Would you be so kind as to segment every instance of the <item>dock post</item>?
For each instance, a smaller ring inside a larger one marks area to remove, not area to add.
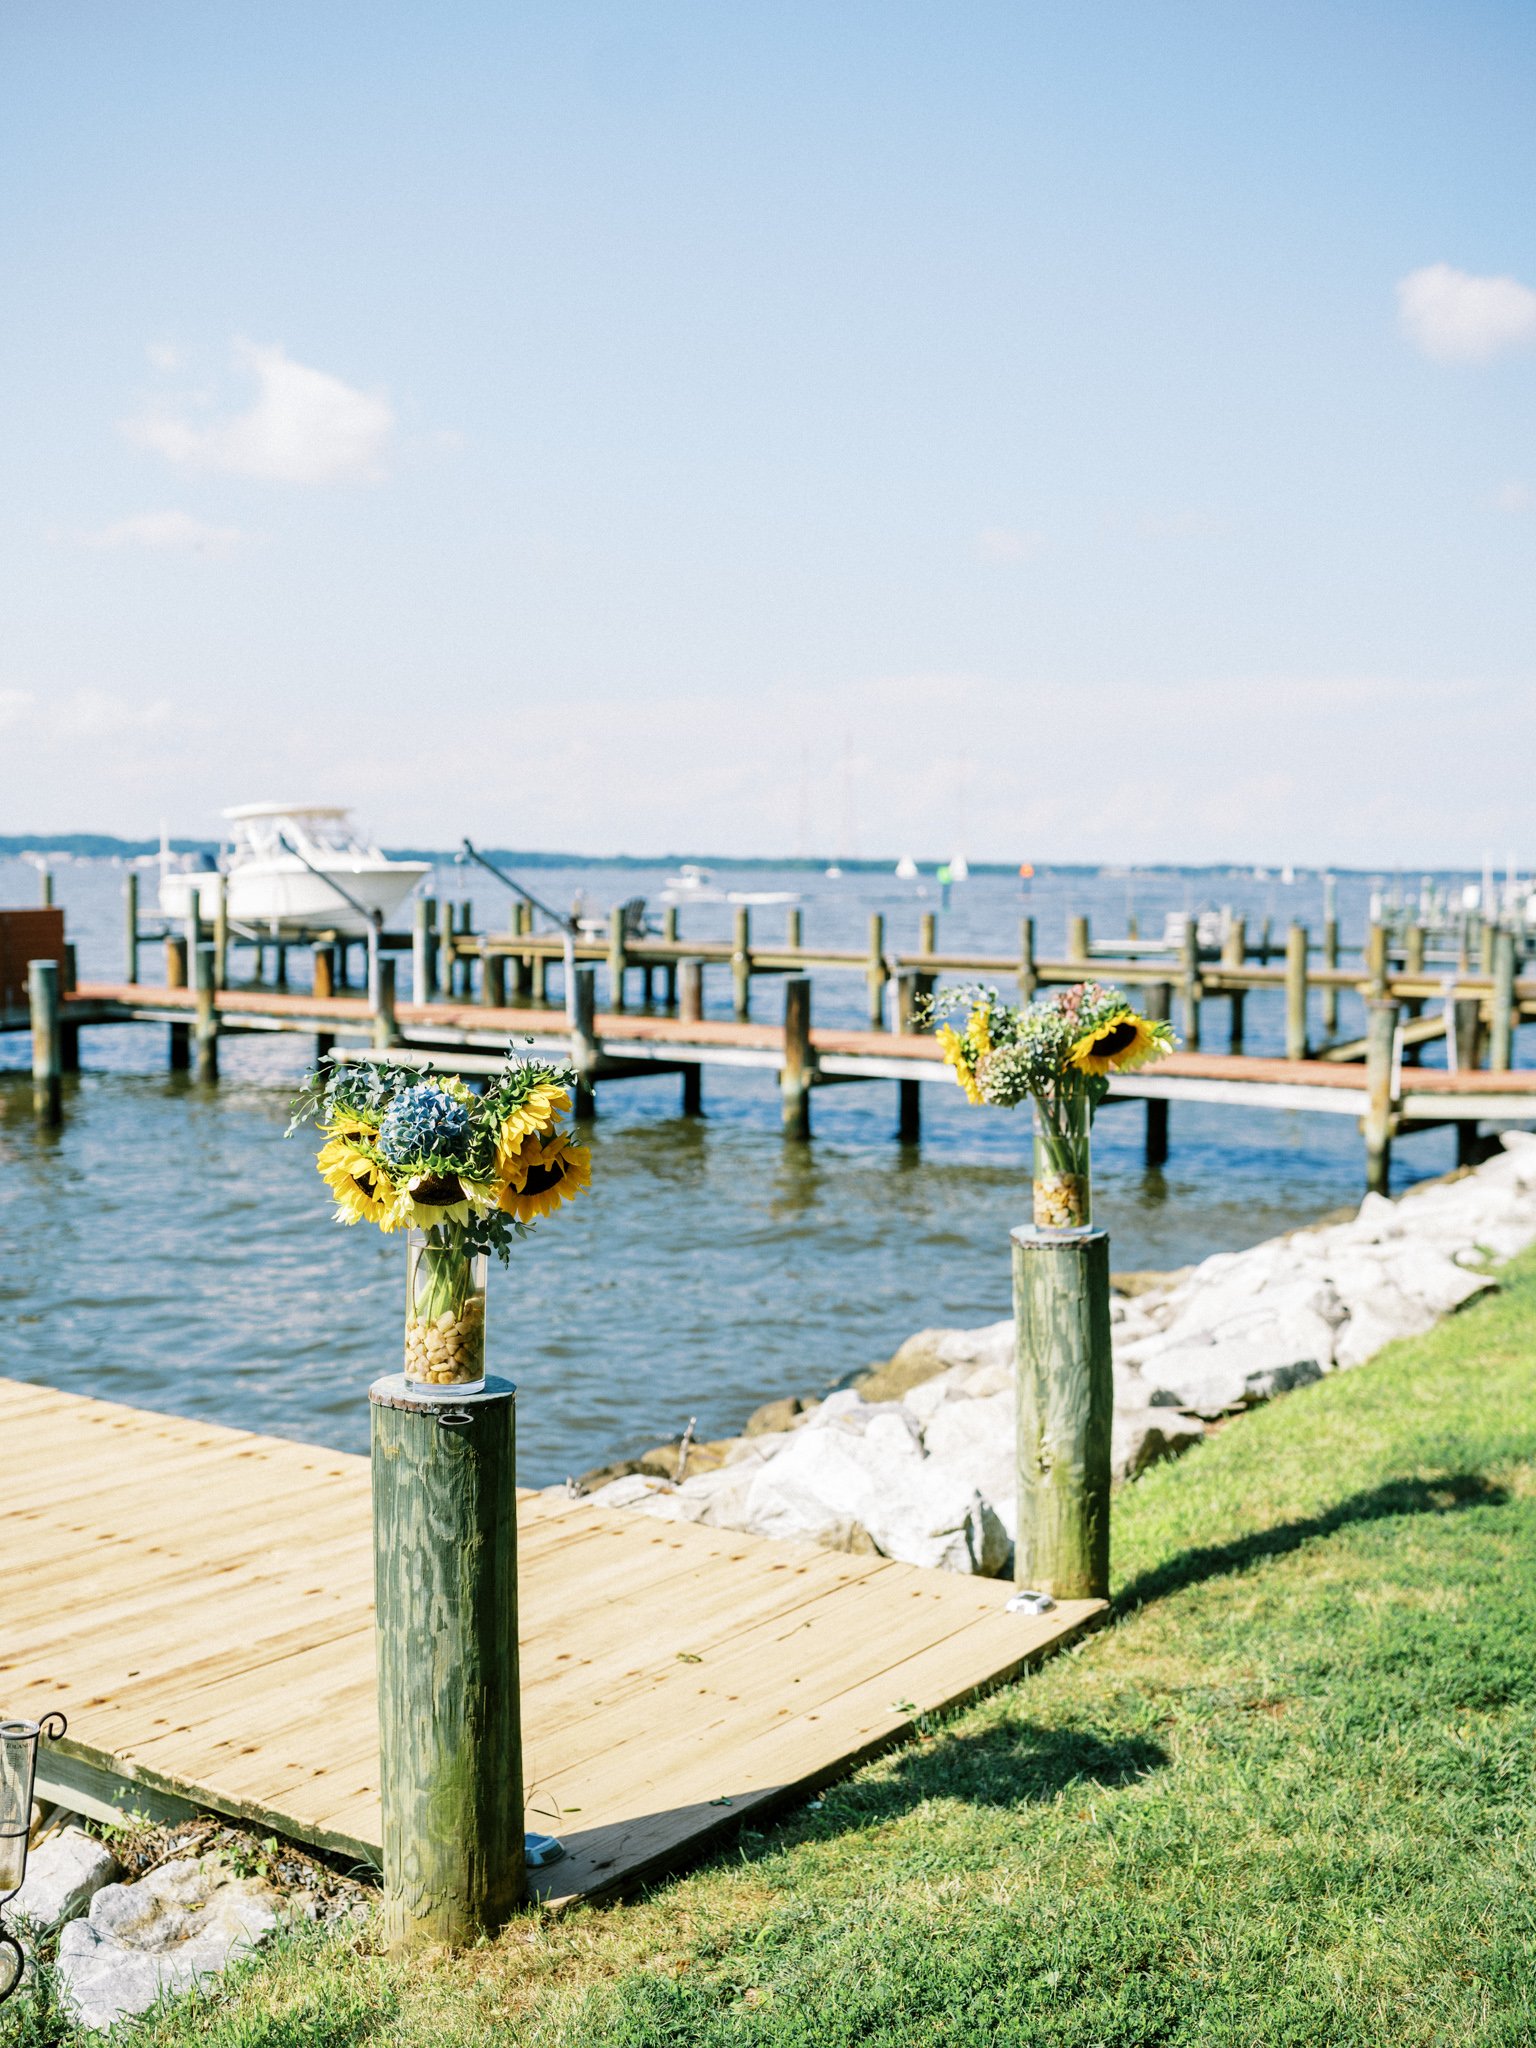
[[[452,1000],[456,990],[456,953],[454,941],[454,907],[450,899],[444,898],[437,901],[437,942],[435,950],[435,975],[436,993],[441,999]]]
[[[1113,1412],[1108,1234],[1100,1229],[1054,1239],[1023,1225],[1012,1232],[1013,1288],[1016,1324],[1017,1534],[1014,1577],[1017,1585],[1061,1599],[1106,1598],[1109,1588],[1111,1438]]]
[[[571,1037],[571,1061],[577,1073],[573,1094],[574,1114],[579,1119],[590,1119],[596,1116],[595,1077],[598,1055],[595,1025],[595,968],[588,966],[575,969],[570,1011]]]
[[[396,1016],[396,961],[393,955],[380,955],[377,964],[376,1002],[372,1020],[372,1044],[376,1050],[386,1051],[399,1043],[400,1037]]]
[[[921,915],[920,921],[918,949],[920,953],[931,954],[937,950],[937,915],[932,912],[926,912]]]
[[[1241,972],[1245,966],[1247,953],[1246,921],[1234,915],[1229,921],[1224,938],[1221,957],[1223,966]],[[1230,1016],[1229,1051],[1234,1054],[1241,1053],[1244,1045],[1246,989],[1235,986],[1230,993]]]
[[[1186,920],[1181,947],[1181,977],[1180,992],[1182,1033],[1186,1050],[1197,1051],[1200,1047],[1200,1006],[1202,996],[1198,926],[1195,917],[1191,914]]]
[[[885,921],[883,913],[871,913],[869,924],[869,954],[867,972],[869,1001],[868,1014],[871,1029],[882,1029],[886,1027],[885,992],[889,976],[885,958]]]
[[[69,1020],[61,1004],[60,1043],[61,1066],[64,1073],[78,1073],[80,1069],[80,1025]],[[60,995],[67,997],[74,994],[77,986],[77,952],[74,942],[66,942]]]
[[[1293,921],[1288,929],[1286,953],[1286,1059],[1304,1062],[1308,1053],[1308,971],[1309,935],[1306,926]]]
[[[618,1013],[626,1009],[626,980],[628,963],[625,939],[623,906],[615,906],[610,910],[608,944],[608,970],[610,1007]]]
[[[506,1379],[488,1378],[485,1391],[445,1405],[410,1389],[402,1376],[390,1376],[370,1389],[385,1938],[395,1952],[437,1945],[462,1949],[503,1929],[523,1899],[526,1883],[519,1688],[514,1388]]]
[[[1267,915],[1262,922],[1258,949],[1260,965],[1268,965],[1272,948],[1272,918]]]
[[[747,1021],[750,1017],[751,982],[752,974],[750,909],[745,906],[738,906],[734,915],[732,963],[734,1010],[737,1021]]]
[[[511,960],[511,999],[514,1006],[526,1005],[533,995],[532,956],[526,953],[513,953]],[[519,900],[513,909],[512,934],[520,939],[531,932],[531,906]]]
[[[803,949],[803,911],[798,907],[791,907],[786,914],[786,950],[798,951]]]
[[[124,879],[124,923],[126,980],[130,986],[137,985],[139,966],[139,878],[136,871],[130,870]]]
[[[1484,919],[1481,924],[1479,934],[1479,972],[1486,976],[1493,973],[1496,927],[1489,921]]]
[[[703,1019],[703,961],[699,959],[686,959],[678,963],[679,983],[678,1016],[682,1022],[697,1022]],[[687,1115],[702,1115],[702,1063],[696,1061],[684,1065],[682,1075],[682,1114]]]
[[[165,980],[167,988],[185,988],[187,984],[187,947],[185,938],[169,934],[165,941]],[[190,1069],[190,1026],[185,1022],[172,1022],[169,1026],[168,1066],[171,1072],[184,1072]]]
[[[1086,964],[1091,958],[1090,920],[1086,915],[1072,915],[1068,921],[1066,956],[1069,962],[1076,964]]]
[[[422,896],[415,901],[412,942],[412,1000],[417,1003],[431,1002],[435,994],[434,951],[434,904],[431,896]]]
[[[896,1029],[898,1033],[913,1033],[919,1029],[919,1018],[926,1014],[921,1007],[932,995],[936,977],[932,974],[905,969],[896,979]],[[921,1082],[904,1078],[898,1082],[898,1140],[902,1143],[918,1143],[921,1137]]]
[[[1425,972],[1425,951],[1426,937],[1423,923],[1415,922],[1407,930],[1404,954],[1404,974],[1409,977],[1422,978]],[[1424,997],[1416,995],[1404,998],[1403,1007],[1405,1018],[1415,1019],[1423,1013]],[[1407,1064],[1416,1065],[1421,1064],[1421,1045],[1415,1043],[1406,1049],[1404,1057]]]
[[[1321,999],[1321,1025],[1325,1041],[1331,1042],[1337,1037],[1339,1017],[1339,990],[1331,980],[1324,987]],[[1322,936],[1322,963],[1331,970],[1337,970],[1340,953],[1339,928],[1336,915],[1325,914]]]
[[[199,945],[193,963],[193,984],[195,995],[194,1031],[195,1057],[195,1078],[202,1083],[214,1083],[218,1077],[218,1026],[212,950]]]
[[[811,1008],[811,979],[797,975],[785,981],[784,1061],[780,1077],[783,1128],[786,1136],[807,1140],[811,1136],[810,1097],[812,1062],[810,1038]]]
[[[1496,1071],[1508,1071],[1512,1065],[1515,1006],[1515,950],[1513,933],[1501,928],[1495,935],[1489,1045],[1489,1068]]]
[[[1389,967],[1389,935],[1385,924],[1374,922],[1368,929],[1365,962],[1372,1000],[1380,1001],[1386,998]]]
[[[1169,1103],[1166,1097],[1147,1097],[1144,1148],[1144,1163],[1147,1168],[1159,1168],[1166,1164],[1169,1154]],[[1148,984],[1143,991],[1143,1008],[1145,1016],[1155,1021],[1168,1021],[1172,1006],[1172,990],[1168,982]]]
[[[1027,1005],[1034,1000],[1038,982],[1035,960],[1036,926],[1033,915],[1021,919],[1019,961],[1017,980],[1020,1004]]]
[[[676,1013],[678,999],[678,963],[674,956],[664,963],[662,978],[662,1003],[665,1010]],[[665,910],[663,920],[663,940],[673,946],[679,943],[677,906],[673,905]]]
[[[221,874],[216,879],[214,893],[213,939],[214,955],[214,986],[222,991],[228,984],[229,927],[227,878]],[[279,986],[286,980],[285,969],[279,973]]]
[[[40,887],[39,902],[42,907],[52,907],[55,901],[54,880],[52,871],[44,859],[39,865],[39,879]]]
[[[1366,1067],[1367,1109],[1363,1125],[1366,1150],[1366,1180],[1368,1192],[1389,1193],[1391,1144],[1400,1118],[1394,1089],[1398,1006],[1389,1000],[1373,998],[1368,1005]]]
[[[332,947],[318,946],[314,949],[313,964],[313,992],[317,998],[329,1000],[335,994],[335,955]]]
[[[482,951],[482,970],[481,1001],[484,1006],[503,1008],[507,1006],[507,955],[500,951]]]
[[[28,964],[28,989],[30,1014],[34,1113],[44,1122],[55,1126],[62,1121],[62,1055],[60,1017],[60,982],[58,962],[33,958]]]

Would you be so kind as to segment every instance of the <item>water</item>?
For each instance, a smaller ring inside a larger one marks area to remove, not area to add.
[[[591,1194],[540,1229],[492,1284],[491,1365],[519,1382],[520,1477],[541,1485],[670,1438],[694,1415],[703,1438],[733,1431],[757,1403],[784,1393],[825,1390],[925,1325],[984,1323],[1008,1312],[1007,1228],[1027,1213],[1028,1118],[967,1108],[958,1091],[924,1088],[921,1150],[896,1146],[894,1084],[828,1088],[814,1097],[814,1144],[785,1144],[773,1076],[706,1069],[704,1121],[680,1118],[676,1076],[602,1088]],[[166,1073],[163,1027],[87,1030],[61,1131],[41,1132],[31,1118],[25,1037],[0,1038],[0,1373],[355,1451],[367,1446],[367,1382],[397,1364],[404,1283],[402,1242],[332,1225],[308,1134],[284,1142],[287,1102],[310,1050],[306,1039],[225,1039],[216,1091]],[[1108,1105],[1095,1126],[1096,1199],[1118,1269],[1165,1268],[1252,1242],[1359,1197],[1362,1142],[1350,1117],[1174,1106],[1168,1168],[1144,1171],[1140,1109]],[[1321,922],[1321,885],[1144,873],[1126,878],[1041,877],[1027,899],[1012,879],[985,876],[953,889],[940,945],[1012,953],[1022,909],[1037,915],[1041,954],[1060,953],[1067,916],[1086,911],[1106,937],[1123,931],[1128,901],[1151,936],[1167,911],[1229,901],[1250,918]],[[803,890],[807,942],[862,947],[871,909],[886,912],[889,945],[915,948],[919,912],[938,907],[937,891],[880,877],[749,876],[740,886]],[[84,979],[121,976],[121,871],[83,862],[58,869],[56,883]],[[580,890],[594,910],[633,894],[657,899],[664,873],[571,868],[525,878],[561,908]],[[818,977],[816,1021],[859,1023],[866,1012],[862,975]],[[1399,1182],[1446,1170],[1454,1141],[1440,1130],[1398,1147]],[[1248,1050],[1278,1050],[1282,1026],[1280,997],[1249,997]],[[690,903],[681,912],[684,937],[726,936],[729,908]],[[0,861],[0,904],[37,901],[33,870]],[[1340,918],[1358,936],[1369,884],[1340,880]],[[474,890],[478,923],[504,921],[505,894],[488,881]],[[766,980],[753,991],[758,1015],[776,1015],[783,990]],[[1220,1048],[1226,1004],[1211,1002],[1206,1045]],[[783,910],[761,909],[754,929],[776,937]],[[711,1012],[728,1013],[728,975],[710,989]],[[448,869],[441,893],[464,890],[463,871]]]

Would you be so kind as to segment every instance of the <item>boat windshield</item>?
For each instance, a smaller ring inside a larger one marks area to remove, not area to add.
[[[268,857],[280,855],[291,847],[316,863],[335,858],[382,860],[380,850],[354,828],[345,812],[294,814],[272,814],[238,820],[234,826],[236,854]]]

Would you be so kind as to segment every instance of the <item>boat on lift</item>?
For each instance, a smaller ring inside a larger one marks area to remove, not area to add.
[[[195,900],[200,916],[212,919],[219,877],[223,877],[230,924],[281,936],[319,929],[357,937],[366,936],[376,916],[385,925],[431,868],[429,862],[393,860],[351,824],[348,806],[263,803],[233,807],[222,814],[232,826],[232,845],[216,865],[174,866],[167,847],[162,846],[159,898],[161,913],[177,921],[189,917]]]

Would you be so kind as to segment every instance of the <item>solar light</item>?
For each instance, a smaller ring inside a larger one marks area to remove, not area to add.
[[[19,1892],[26,1873],[38,1741],[43,1735],[54,1741],[64,1734],[67,1723],[61,1713],[49,1713],[40,1721],[0,1720],[0,1910]],[[20,1979],[24,1960],[19,1944],[0,1924],[0,2003],[14,1990]]]

